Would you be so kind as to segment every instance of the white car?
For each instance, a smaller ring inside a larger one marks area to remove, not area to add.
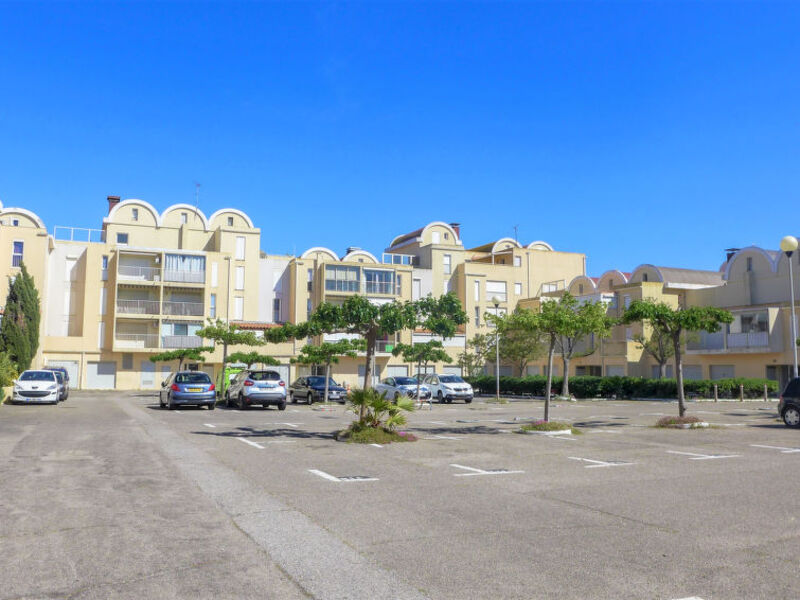
[[[385,393],[387,398],[391,400],[396,400],[402,396],[406,396],[412,399],[416,399],[417,391],[417,379],[413,377],[399,376],[386,378],[374,387],[380,393]],[[427,400],[431,398],[431,393],[428,387],[424,385],[419,385],[419,391],[420,399]]]
[[[447,374],[427,374],[424,379],[423,382],[431,391],[433,397],[437,399],[439,403],[450,403],[454,400],[463,400],[467,404],[471,403],[474,396],[474,391],[470,384],[466,383],[460,376]]]
[[[47,370],[27,370],[22,373],[14,383],[13,390],[13,402],[29,404],[36,403],[45,403],[58,404],[60,396],[60,387],[55,372]]]

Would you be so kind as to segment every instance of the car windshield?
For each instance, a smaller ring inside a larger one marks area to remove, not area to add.
[[[417,383],[416,378],[410,377],[396,377],[395,379],[396,385],[416,385]]]
[[[276,381],[280,380],[280,376],[277,372],[273,371],[255,371],[250,373],[249,378],[255,381]]]
[[[181,373],[177,374],[175,379],[176,383],[186,384],[190,383],[201,384],[206,384],[211,383],[209,376],[203,372],[194,372],[190,373]]]
[[[308,377],[308,386],[325,386],[325,378],[320,376]],[[337,386],[337,383],[331,378],[329,378],[329,386]]]
[[[443,383],[464,383],[464,380],[460,376],[452,375],[442,375],[439,380]]]
[[[55,374],[50,371],[26,371],[18,378],[22,381],[55,381]]]

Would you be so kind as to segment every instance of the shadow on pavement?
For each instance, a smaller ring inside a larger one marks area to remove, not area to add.
[[[279,437],[283,438],[300,439],[333,439],[333,432],[315,432],[289,428],[269,429],[258,429],[251,427],[239,427],[233,430],[225,432],[201,431],[194,431],[193,434],[200,435],[233,438],[275,438]]]

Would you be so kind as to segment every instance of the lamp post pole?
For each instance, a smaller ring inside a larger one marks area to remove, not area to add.
[[[495,364],[496,386],[496,400],[499,405],[500,397],[500,373],[499,350],[499,326],[495,323],[496,335],[496,357]],[[500,301],[496,296],[491,299],[495,308],[495,316],[499,318],[499,307]]]
[[[795,308],[795,299],[793,277],[792,257],[794,252],[798,247],[798,240],[793,236],[786,236],[781,240],[780,247],[783,250],[787,257],[789,265],[790,291],[792,328],[792,338],[791,343],[793,351],[793,377],[798,378],[798,361],[797,338],[797,326]]]

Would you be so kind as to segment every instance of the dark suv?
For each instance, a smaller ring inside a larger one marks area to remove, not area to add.
[[[778,413],[788,427],[800,427],[800,377],[791,380],[788,384],[780,397],[778,408]]]

